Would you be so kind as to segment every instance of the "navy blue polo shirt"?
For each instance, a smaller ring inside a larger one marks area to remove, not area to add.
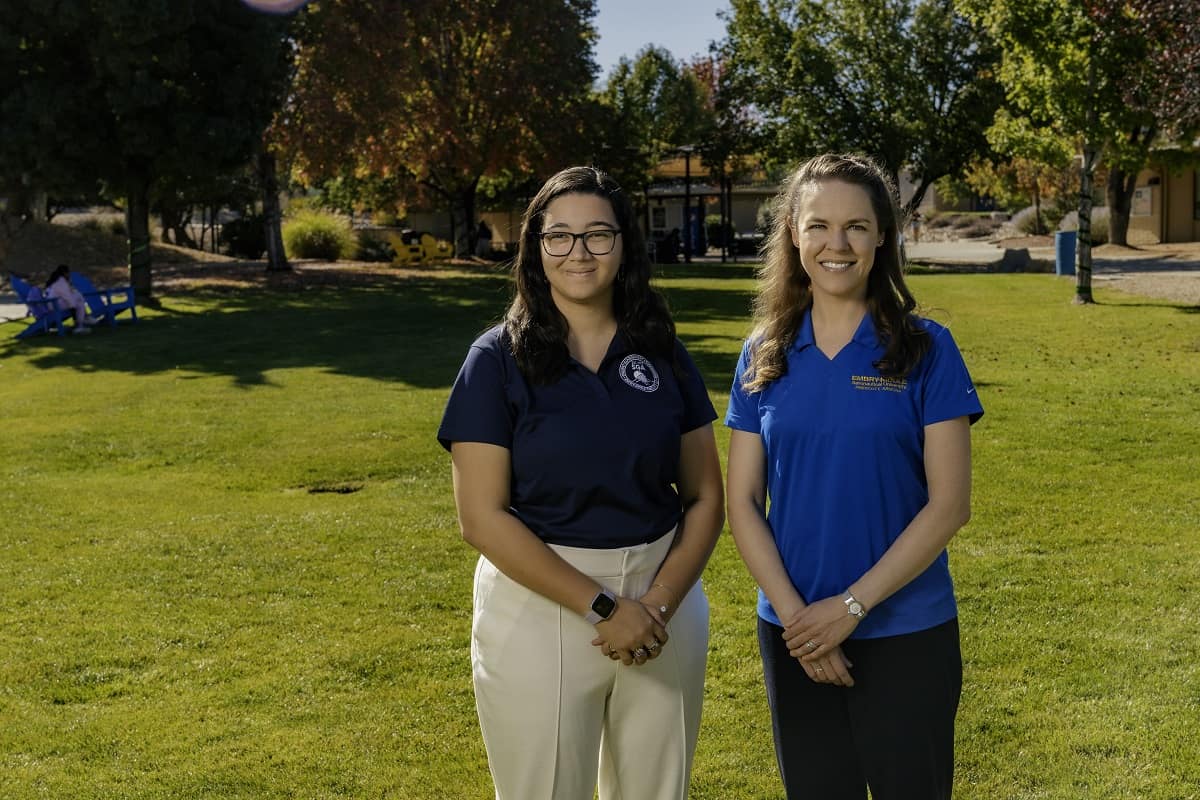
[[[455,441],[491,443],[511,450],[511,510],[531,531],[548,543],[597,549],[625,547],[652,541],[669,531],[682,517],[681,503],[673,485],[679,480],[680,436],[717,418],[697,367],[678,340],[674,352],[687,377],[677,381],[670,361],[631,350],[620,333],[615,336],[596,374],[571,358],[565,376],[549,386],[535,385],[526,380],[518,368],[502,326],[496,326],[474,341],[451,391],[437,438],[446,449]]]
[[[794,344],[787,353],[787,373],[757,393],[746,393],[742,385],[751,342],[742,349],[725,422],[730,428],[762,435],[767,461],[768,522],[785,567],[796,589],[809,602],[842,593],[876,563],[929,500],[924,464],[924,430],[927,425],[967,415],[973,424],[984,411],[950,330],[929,320],[920,320],[932,339],[932,347],[906,378],[884,378],[873,365],[885,352],[868,312],[849,343],[831,360],[815,344],[810,314],[806,314]],[[954,618],[957,612],[945,550],[928,569],[877,607],[857,627],[852,638],[875,638],[924,630]],[[778,617],[760,590],[757,612],[764,620],[780,625]]]

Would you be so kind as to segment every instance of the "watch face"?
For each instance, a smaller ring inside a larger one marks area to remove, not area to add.
[[[598,595],[592,602],[591,609],[603,619],[607,619],[614,613],[616,606],[616,602],[609,596],[603,593]]]
[[[861,603],[857,602],[851,602],[848,607],[850,613],[856,616],[862,616],[862,607]]]

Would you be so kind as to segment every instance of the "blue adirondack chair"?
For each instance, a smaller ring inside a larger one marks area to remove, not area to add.
[[[78,272],[70,272],[71,283],[83,296],[91,315],[98,320],[107,320],[112,327],[116,327],[118,313],[129,310],[133,322],[137,323],[136,301],[133,286],[128,286],[111,289],[97,289],[88,277]],[[124,295],[123,299],[117,300],[113,295]]]
[[[16,336],[17,340],[41,333],[49,333],[57,329],[57,335],[65,335],[65,321],[73,317],[71,310],[60,306],[57,300],[47,297],[41,288],[30,284],[15,275],[10,275],[10,284],[20,300],[26,305],[29,314],[35,321]]]

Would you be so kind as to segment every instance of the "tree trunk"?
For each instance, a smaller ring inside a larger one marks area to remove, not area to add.
[[[1091,221],[1093,178],[1099,150],[1092,143],[1085,144],[1081,173],[1078,215],[1078,264],[1076,272],[1077,278],[1075,304],[1090,304],[1095,302],[1092,293],[1092,262]]]
[[[126,216],[126,226],[128,233],[128,243],[130,276],[131,284],[139,298],[150,298],[152,294],[152,278],[151,239],[149,229],[149,192],[148,181],[134,179],[130,185],[127,199]]]
[[[905,219],[911,219],[923,201],[924,197],[933,181],[927,178],[923,177],[917,187],[909,201],[905,205],[903,209]]]
[[[1109,243],[1127,246],[1128,229],[1130,218],[1132,196],[1136,187],[1137,172],[1127,173],[1119,167],[1114,166],[1110,168],[1106,189],[1106,194],[1109,211]]]
[[[23,227],[30,221],[31,217],[28,213],[27,200],[24,193],[19,192],[12,194],[5,198],[0,198],[0,263],[6,262],[11,245],[15,240]],[[6,199],[8,204],[1,202]]]
[[[163,206],[160,210],[160,217],[162,225],[161,241],[198,250],[195,240],[191,236],[188,228],[191,218],[191,209],[184,210],[174,207]]]
[[[1078,217],[1078,256],[1075,304],[1093,304],[1092,284],[1091,210],[1094,172],[1098,158],[1099,150],[1094,141],[1098,123],[1098,113],[1096,109],[1096,96],[1097,82],[1095,62],[1092,55],[1088,65],[1087,97],[1086,130],[1081,169]]]
[[[466,243],[466,252],[457,254],[461,257],[472,257],[475,253],[478,240],[478,228],[475,217],[476,202],[476,190],[479,179],[475,179],[460,194],[459,203],[462,210],[462,217],[464,222]]]
[[[44,223],[49,222],[50,216],[48,211],[49,199],[47,191],[36,189],[32,193],[32,200],[30,208],[32,213],[32,217],[35,221]]]
[[[643,216],[643,226],[644,238],[648,243],[653,241],[652,233],[649,189],[650,185],[648,183],[642,186],[642,195],[645,201],[642,208]]]
[[[467,253],[457,253],[463,258],[471,258],[475,253],[475,242],[479,242],[479,227],[475,223],[475,189],[473,185],[469,190],[463,190],[462,196],[458,202],[462,207],[462,213],[463,235],[467,237]]]
[[[728,232],[730,256],[733,263],[737,263],[737,247],[738,243],[737,238],[737,231],[733,219],[733,178],[731,174],[727,179],[726,187],[729,218],[729,225]]]
[[[716,186],[720,187],[721,209],[721,226],[719,229],[721,232],[721,264],[724,264],[726,259],[730,253],[730,228],[728,228],[728,212],[730,212],[730,207],[725,196],[725,173],[721,172],[720,178],[716,182]]]
[[[1032,188],[1032,195],[1034,203],[1035,214],[1034,231],[1035,235],[1042,235],[1046,232],[1043,226],[1043,221],[1041,215],[1041,208],[1040,187],[1035,179]]]
[[[279,190],[276,156],[265,148],[259,153],[258,160],[259,181],[262,193],[263,211],[263,220],[268,272],[290,271],[290,265],[287,260],[281,234],[281,210],[279,200]]]

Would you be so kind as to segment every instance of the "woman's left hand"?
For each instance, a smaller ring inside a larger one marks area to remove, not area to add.
[[[797,614],[785,628],[784,639],[790,655],[804,662],[813,662],[827,657],[848,638],[857,626],[859,619],[849,614],[841,596],[833,596],[808,605]]]
[[[597,635],[590,644],[600,648],[602,654],[622,661],[625,665],[642,664],[658,655],[659,650],[669,639],[665,624],[657,610],[650,608],[638,601],[619,596],[616,611],[609,618],[596,624]]]

